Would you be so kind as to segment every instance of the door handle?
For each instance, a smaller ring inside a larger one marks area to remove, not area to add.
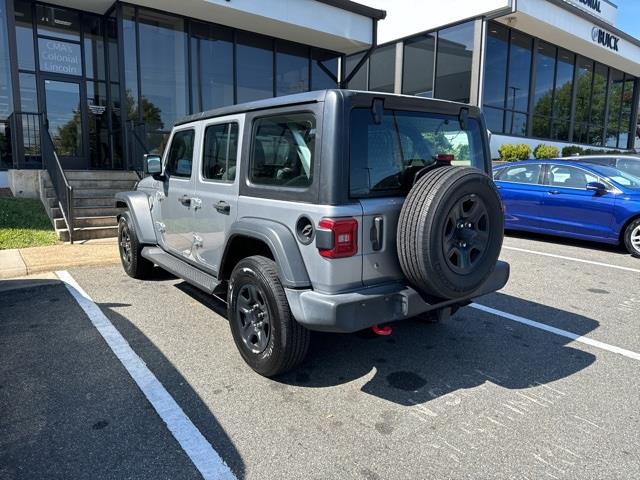
[[[178,198],[178,200],[183,206],[190,207],[192,199],[192,198],[187,195],[183,195],[183,196]]]
[[[556,190],[551,190],[547,192],[552,195],[556,195],[560,193],[560,191]]]
[[[218,201],[214,206],[215,209],[220,213],[225,214],[229,214],[231,209],[231,206],[227,203],[223,201]]]
[[[383,216],[377,216],[373,218],[373,222],[370,233],[370,239],[372,243],[372,248],[374,251],[378,251],[382,249],[383,241],[383,235],[384,231],[383,226]]]

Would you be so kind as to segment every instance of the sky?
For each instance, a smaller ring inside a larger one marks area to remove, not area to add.
[[[618,5],[617,27],[626,32],[640,39],[640,0],[613,0],[614,4]]]

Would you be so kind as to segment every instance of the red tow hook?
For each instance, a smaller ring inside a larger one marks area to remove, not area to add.
[[[375,334],[379,336],[389,336],[392,334],[393,330],[391,326],[387,325],[383,326],[375,325],[371,328],[374,333]]]

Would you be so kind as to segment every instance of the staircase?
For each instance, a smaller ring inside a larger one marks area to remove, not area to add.
[[[74,192],[73,208],[74,216],[74,230],[73,241],[80,241],[113,237],[117,237],[117,216],[123,209],[115,207],[115,193],[132,190],[139,177],[133,171],[97,170],[93,171],[79,170],[65,170],[65,175]],[[69,232],[58,203],[55,191],[47,173],[44,170],[40,182],[41,198],[47,212],[52,221],[58,237],[62,241],[69,241]]]

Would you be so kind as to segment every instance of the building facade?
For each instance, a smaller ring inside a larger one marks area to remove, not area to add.
[[[380,25],[379,45],[349,86],[354,88],[410,94],[472,103],[482,108],[492,135],[492,154],[497,158],[499,145],[506,143],[527,143],[533,147],[541,143],[556,145],[561,148],[567,145],[625,150],[640,148],[638,124],[638,78],[640,74],[640,41],[616,28],[617,7],[607,0],[590,1],[574,0],[459,0],[452,9],[451,2],[436,0],[429,1],[428,15],[415,15],[416,1],[398,0],[392,3],[379,0],[364,0],[368,5],[387,8],[388,16]],[[346,57],[346,66],[355,64],[363,53]]]
[[[6,186],[6,169],[43,169],[43,144],[49,135],[64,169],[130,169],[139,168],[143,152],[160,152],[174,121],[188,114],[225,105],[299,92],[336,87],[340,76],[340,60],[343,55],[369,48],[375,39],[375,25],[384,12],[345,0],[186,0],[179,2],[167,0],[135,0],[129,3],[100,0],[62,0],[45,3],[28,0],[0,0],[0,187]]]

